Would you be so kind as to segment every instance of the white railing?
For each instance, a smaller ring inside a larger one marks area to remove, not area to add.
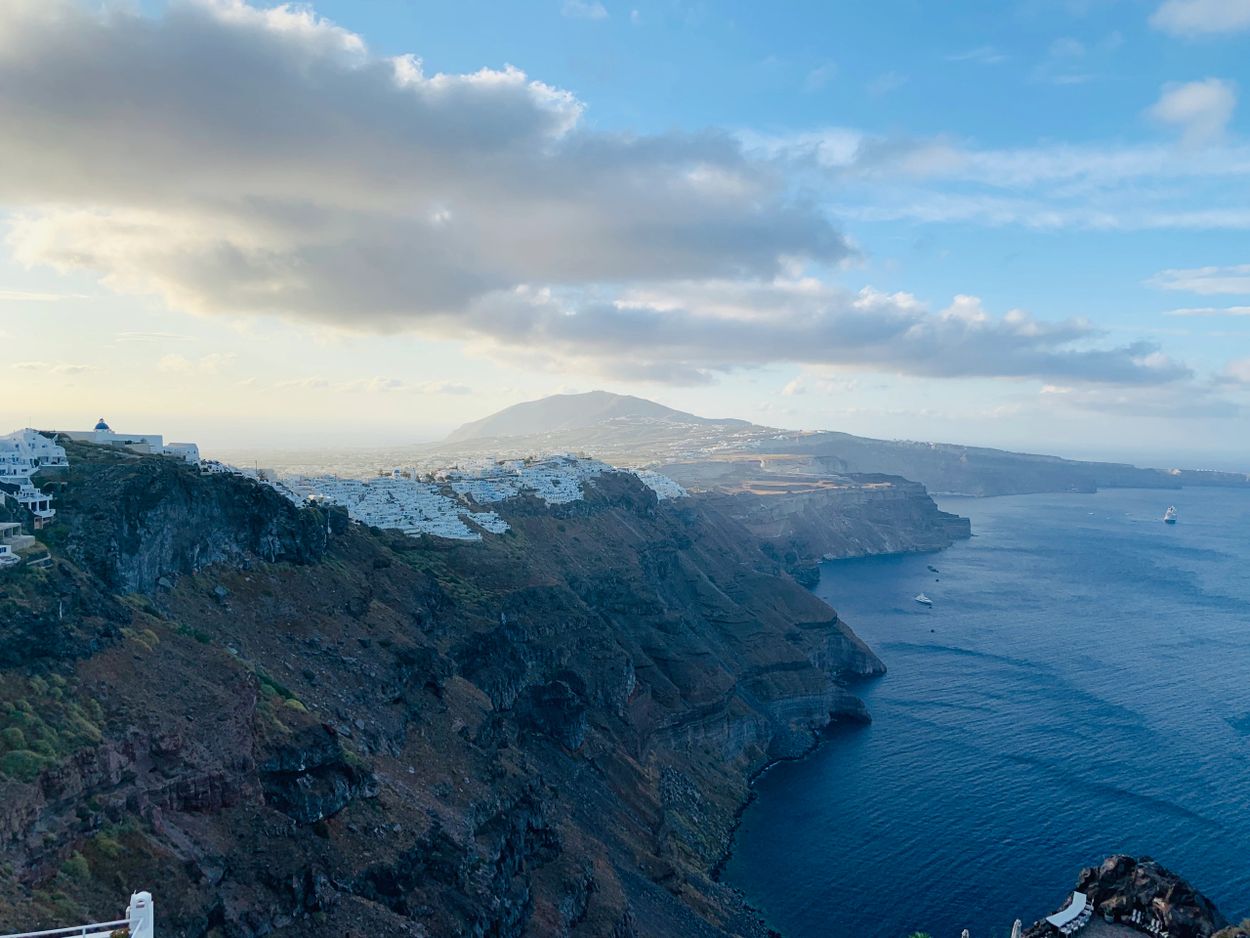
[[[151,894],[147,892],[132,893],[126,919],[109,922],[104,922],[33,932],[18,933],[0,936],[0,938],[107,938],[116,931],[123,930],[131,938],[154,938],[154,912]]]
[[[129,935],[129,920],[121,920],[113,922],[99,923],[33,932],[19,933],[11,935],[0,936],[0,938],[79,938],[84,935],[90,938],[97,936],[108,936],[118,929],[126,929]]]

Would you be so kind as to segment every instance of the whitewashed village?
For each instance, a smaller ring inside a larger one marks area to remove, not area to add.
[[[504,534],[510,526],[489,506],[526,493],[552,506],[582,499],[585,481],[603,473],[621,471],[601,461],[569,454],[544,455],[518,459],[477,461],[461,466],[423,471],[417,467],[393,468],[366,479],[357,477],[285,475],[264,468],[242,468],[202,457],[196,443],[165,442],[163,435],[117,432],[101,417],[92,430],[40,431],[26,427],[0,438],[0,492],[6,505],[25,511],[30,520],[28,532],[20,522],[0,522],[0,569],[51,562],[34,535],[55,517],[54,494],[34,479],[42,472],[48,478],[69,466],[69,457],[57,438],[119,448],[138,455],[159,455],[187,462],[206,474],[236,474],[272,488],[298,506],[311,502],[342,506],[354,522],[417,537],[424,535],[456,540],[480,540],[484,534]],[[687,495],[678,483],[649,469],[630,470],[662,500]]]

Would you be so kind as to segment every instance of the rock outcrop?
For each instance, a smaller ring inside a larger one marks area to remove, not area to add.
[[[328,524],[320,510],[299,511],[275,490],[236,476],[206,477],[190,471],[173,459],[145,459],[119,450],[101,454],[95,446],[67,443],[71,464],[62,484],[58,505],[65,522],[62,532],[66,556],[117,593],[151,593],[163,579],[196,572],[214,564],[235,564],[255,558],[269,562],[314,563],[325,551]]]
[[[47,532],[56,565],[10,575],[0,604],[0,931],[45,927],[114,907],[130,888],[157,888],[164,935],[208,938],[271,935],[764,935],[764,926],[714,875],[754,772],[770,761],[803,753],[833,720],[867,718],[852,682],[883,671],[880,661],[828,607],[786,575],[740,522],[695,498],[662,503],[631,474],[611,472],[587,483],[584,499],[555,507],[522,497],[498,505],[511,530],[476,543],[406,538],[297,508],[255,482],[197,473],[160,456],[137,459],[83,446],[61,493],[59,523]]]
[[[1214,904],[1182,878],[1148,857],[1137,859],[1123,855],[1114,855],[1100,865],[1083,869],[1078,876],[1076,890],[1085,893],[1097,914],[1118,921],[1133,921],[1135,913],[1149,923],[1158,924],[1173,938],[1210,938],[1228,924]],[[1056,932],[1044,921],[1039,921],[1025,932],[1025,938],[1049,938]]]
[[[969,519],[940,510],[922,485],[894,476],[870,475],[829,476],[805,471],[811,467],[799,466],[784,472],[763,472],[754,464],[730,461],[714,463],[687,463],[664,467],[682,484],[703,490],[696,498],[744,526],[757,539],[763,551],[809,588],[819,581],[818,564],[823,560],[891,553],[937,551],[972,535]]]

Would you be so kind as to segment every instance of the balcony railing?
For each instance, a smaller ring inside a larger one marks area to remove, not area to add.
[[[121,931],[130,938],[154,938],[154,910],[151,894],[146,892],[132,893],[126,919],[31,932],[19,933],[0,936],[0,938],[107,938]]]

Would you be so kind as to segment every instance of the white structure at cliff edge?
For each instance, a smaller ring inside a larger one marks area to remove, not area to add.
[[[91,431],[62,431],[64,435],[76,441],[121,447],[137,453],[174,456],[192,464],[198,464],[200,460],[200,453],[197,445],[193,443],[165,443],[162,434],[136,434],[118,433],[101,417]]]

